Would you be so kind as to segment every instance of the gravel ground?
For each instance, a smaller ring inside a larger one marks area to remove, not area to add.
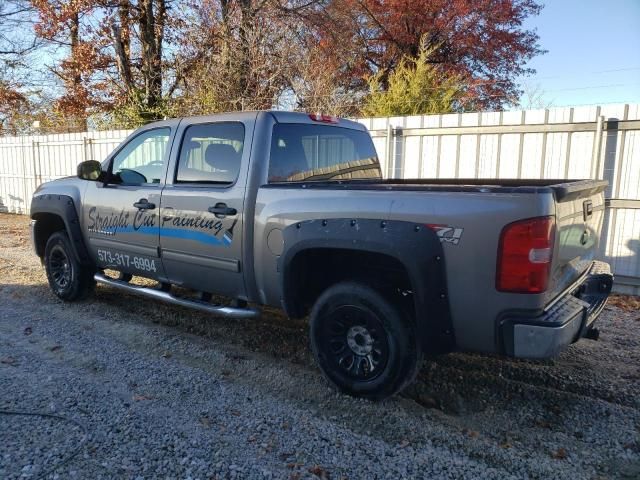
[[[0,414],[0,478],[142,478],[279,478],[288,479],[511,478],[570,479],[640,478],[640,302],[634,298],[615,297],[599,321],[601,341],[580,341],[553,361],[527,362],[473,354],[453,354],[426,361],[416,383],[402,396],[376,404],[335,394],[311,361],[305,322],[289,320],[270,310],[258,320],[211,319],[204,314],[151,302],[99,286],[93,300],[72,304],[62,303],[49,292],[42,268],[30,249],[26,217],[0,214],[0,410],[39,413],[44,415]]]

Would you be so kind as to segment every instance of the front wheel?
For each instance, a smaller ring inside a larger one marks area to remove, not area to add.
[[[93,290],[95,283],[93,279],[93,272],[88,268],[82,265],[76,259],[69,239],[67,235],[64,231],[59,231],[51,235],[47,242],[45,249],[44,263],[48,281],[51,289],[58,297],[66,301],[72,301],[81,299],[87,297]]]
[[[376,290],[357,282],[342,282],[331,287],[322,294],[312,309],[310,334],[314,355],[323,373],[344,393],[373,400],[381,400],[398,392],[413,380],[420,362],[420,351],[417,343],[414,324],[401,307]]]

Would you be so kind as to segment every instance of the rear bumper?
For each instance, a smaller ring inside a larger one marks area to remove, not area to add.
[[[613,284],[613,276],[607,263],[595,261],[582,282],[571,291],[567,292],[539,315],[531,316],[524,313],[509,314],[503,318],[500,327],[504,352],[510,356],[521,358],[548,358],[556,355],[570,344],[588,334],[605,305]]]

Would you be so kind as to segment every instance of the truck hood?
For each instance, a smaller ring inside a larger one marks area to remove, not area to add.
[[[86,180],[82,180],[74,176],[70,176],[43,183],[36,190],[33,196],[38,197],[44,195],[64,195],[70,197],[73,201],[79,216],[83,196],[90,182]]]
[[[76,176],[68,176],[45,182],[39,185],[35,190],[34,195],[38,195],[44,193],[68,193],[58,191],[59,189],[70,188],[82,188],[80,187],[88,181],[86,180],[82,180]]]

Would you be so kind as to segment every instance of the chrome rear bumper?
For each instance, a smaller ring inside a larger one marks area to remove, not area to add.
[[[584,279],[573,291],[566,294],[540,315],[532,317],[521,315],[509,316],[501,322],[501,334],[504,352],[508,355],[520,358],[548,358],[556,355],[570,344],[585,336],[593,338],[598,336],[588,334],[605,305],[613,284],[613,276],[607,263],[595,261]]]

